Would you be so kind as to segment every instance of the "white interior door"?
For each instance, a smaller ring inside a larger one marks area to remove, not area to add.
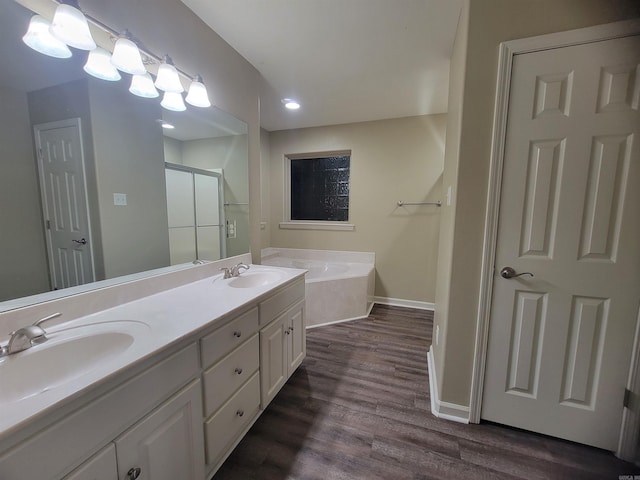
[[[49,262],[50,276],[53,289],[59,289],[95,281],[88,206],[87,200],[80,118],[66,120],[34,126],[42,201]]]
[[[640,153],[638,142],[640,134],[640,40],[637,36],[518,55],[514,59],[507,126],[496,257],[482,413],[482,418],[615,451],[622,419],[624,392],[628,375],[640,298]],[[534,274],[502,279],[499,271],[508,265],[518,273],[527,272]]]

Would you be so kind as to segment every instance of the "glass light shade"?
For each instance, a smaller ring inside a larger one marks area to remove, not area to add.
[[[185,111],[186,107],[183,101],[181,93],[173,92],[165,92],[163,98],[161,102],[161,106],[168,110],[175,111]]]
[[[155,87],[151,76],[148,72],[143,75],[133,75],[132,77],[131,84],[129,90],[132,94],[145,98],[155,98],[159,96],[159,92],[158,92]]]
[[[60,4],[56,9],[53,20],[50,27],[50,31],[52,35],[61,41],[72,47],[84,50],[92,50],[96,48],[96,44],[91,35],[88,23],[86,18],[82,12],[73,6],[65,4]]]
[[[134,42],[129,39],[124,37],[119,37],[115,44],[113,53],[111,57],[111,63],[120,71],[134,75],[143,75],[146,73],[146,69],[144,65],[138,48]]]
[[[117,69],[110,62],[111,54],[100,46],[95,49],[90,51],[86,63],[83,68],[89,74],[97,78],[109,81],[117,81],[121,79],[121,77]]]
[[[210,100],[209,100],[206,88],[202,82],[202,78],[198,75],[191,83],[185,101],[190,104],[197,107],[206,108],[211,106]]]
[[[161,90],[167,92],[182,93],[184,89],[180,80],[178,72],[172,63],[170,57],[166,56],[163,59],[163,63],[160,64],[155,84],[156,87]]]
[[[35,15],[31,17],[27,33],[22,38],[24,43],[34,50],[46,55],[57,58],[68,58],[72,56],[72,53],[65,43],[52,36],[49,30],[50,22],[39,15]]]

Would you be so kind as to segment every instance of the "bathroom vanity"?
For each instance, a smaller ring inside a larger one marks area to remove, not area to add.
[[[305,357],[304,270],[254,266],[236,278],[226,279],[217,274],[49,327],[49,341],[0,360],[0,380],[4,389],[21,369],[37,369],[32,382],[0,394],[0,478],[4,480],[23,479],[55,480],[206,479],[212,476]]]

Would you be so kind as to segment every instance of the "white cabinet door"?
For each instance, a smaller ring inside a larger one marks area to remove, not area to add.
[[[169,400],[115,441],[118,460],[118,472],[121,479],[130,478],[128,472],[132,469],[140,469],[140,478],[147,480],[202,480],[204,476],[204,454],[202,416],[201,386],[198,379]]]
[[[110,444],[71,473],[62,480],[118,480],[115,446],[112,442]]]
[[[261,380],[261,397],[263,410],[267,406],[287,380],[288,376],[287,343],[285,339],[285,332],[288,327],[288,318],[286,313],[264,328],[260,333],[260,358]]]
[[[292,375],[295,370],[302,362],[306,355],[306,333],[304,317],[304,302],[300,302],[287,313],[288,327],[289,331],[288,338],[288,377]]]

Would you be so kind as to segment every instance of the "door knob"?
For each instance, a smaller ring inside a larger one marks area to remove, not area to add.
[[[136,468],[131,468],[127,473],[127,480],[135,480],[139,478],[141,474],[141,469],[138,467],[134,467]]]
[[[83,245],[85,245],[87,244],[87,240],[85,238],[81,238],[80,240],[73,239],[72,241],[75,243]]]
[[[534,276],[532,273],[528,272],[516,273],[515,269],[511,268],[513,267],[506,266],[501,269],[500,272],[501,277],[508,279],[518,277],[524,275],[528,275],[532,277]]]

